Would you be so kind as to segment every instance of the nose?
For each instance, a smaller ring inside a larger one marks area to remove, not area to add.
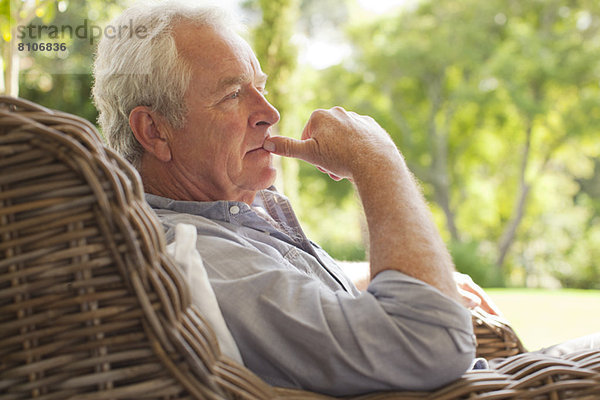
[[[249,122],[252,128],[257,127],[264,126],[268,127],[276,124],[280,120],[280,115],[277,109],[267,101],[263,94],[256,89],[253,94],[255,98],[255,106],[253,111],[250,116]]]

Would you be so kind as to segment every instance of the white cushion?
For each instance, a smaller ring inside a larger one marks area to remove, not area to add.
[[[211,325],[216,334],[220,346],[221,352],[241,364],[243,363],[239,350],[224,320],[215,295],[210,283],[200,255],[196,247],[197,233],[196,229],[193,225],[180,223],[176,225],[175,232],[175,241],[167,246],[167,252],[174,257],[178,265],[182,269],[191,289],[192,301]]]

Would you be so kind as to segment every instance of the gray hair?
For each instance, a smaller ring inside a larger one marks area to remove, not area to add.
[[[179,1],[146,2],[141,2],[128,9],[110,23],[107,27],[109,34],[105,34],[99,43],[94,64],[95,83],[92,91],[94,102],[99,112],[98,122],[109,145],[139,169],[142,154],[144,150],[133,134],[129,125],[129,114],[136,106],[147,106],[152,110],[160,113],[173,128],[178,129],[184,125],[187,111],[184,101],[184,96],[190,81],[190,66],[178,53],[173,35],[173,28],[180,23],[188,23],[199,26],[210,26],[216,29],[226,29],[240,32],[241,27],[225,9],[210,4],[186,3]]]

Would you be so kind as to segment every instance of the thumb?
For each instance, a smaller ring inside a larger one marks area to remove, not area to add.
[[[266,139],[263,144],[263,148],[271,153],[287,157],[299,158],[308,162],[314,162],[315,149],[316,143],[313,139],[300,140],[282,136],[274,136]]]

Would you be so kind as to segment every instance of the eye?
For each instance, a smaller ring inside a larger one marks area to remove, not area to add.
[[[239,97],[241,92],[241,90],[239,89],[234,92],[230,94],[225,98],[228,99],[235,99]]]
[[[234,100],[240,97],[241,93],[241,88],[239,88],[232,92],[231,92],[224,97],[222,99],[220,102],[226,102],[230,100]]]

